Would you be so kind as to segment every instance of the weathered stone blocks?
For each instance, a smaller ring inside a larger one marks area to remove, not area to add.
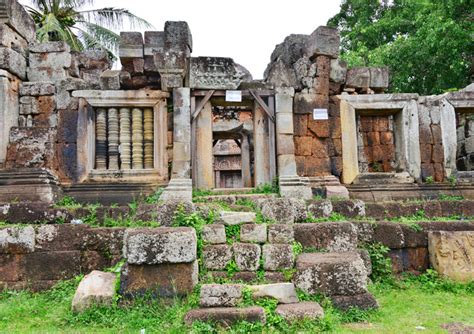
[[[347,311],[352,308],[357,307],[358,309],[365,310],[375,309],[378,308],[378,303],[376,299],[375,299],[373,295],[367,292],[360,294],[348,296],[331,296],[331,300],[334,306],[339,309],[343,311]]]
[[[241,301],[242,297],[242,285],[238,284],[205,284],[201,286],[200,297],[200,306],[205,307],[229,307],[236,306]]]
[[[34,228],[30,226],[12,227],[0,229],[0,254],[21,254],[33,252],[35,247],[35,233]]]
[[[305,247],[310,247],[320,250],[324,250],[332,252],[344,252],[356,250],[358,241],[357,236],[357,231],[353,224],[342,222],[329,222],[327,223],[314,223],[298,224],[294,226],[295,240],[301,243]]]
[[[162,227],[164,228],[145,228],[131,229],[127,230],[124,236],[124,243],[123,254],[129,264],[149,264],[172,263],[187,263],[192,262],[196,259],[197,245],[197,239],[195,229],[183,227],[171,228]]]
[[[313,253],[301,254],[296,261],[296,267],[297,271],[294,278],[295,286],[308,293],[322,293],[328,295],[355,295],[365,293],[367,285],[367,271],[363,261],[358,253],[354,252],[343,252],[339,253]]]
[[[304,200],[293,198],[273,198],[271,199],[266,199],[258,201],[259,206],[263,215],[268,218],[273,220],[278,223],[283,224],[291,224],[303,221],[306,217],[306,206]]]
[[[267,240],[267,225],[265,224],[243,224],[242,226],[241,224],[240,235],[240,239],[242,242],[257,243],[265,243]]]
[[[293,268],[294,262],[294,258],[292,245],[284,244],[267,244],[262,247],[263,252],[263,266],[265,270],[275,271],[285,269],[289,269]]]
[[[233,255],[231,246],[223,244],[225,245],[211,245],[203,247],[203,264],[204,268],[211,270],[222,270],[226,269],[227,264],[232,260],[232,255]]]
[[[208,244],[222,244],[226,242],[226,239],[225,226],[221,224],[213,224],[211,225],[207,225],[203,227],[202,234],[203,241]]]
[[[244,321],[252,323],[265,323],[266,320],[264,308],[257,306],[250,307],[239,308],[235,307],[226,307],[204,308],[192,310],[187,313],[184,318],[185,324],[190,325],[196,321],[207,322],[211,321],[212,322],[218,323],[224,326],[229,326],[237,322]]]
[[[3,47],[0,47],[0,69],[3,69],[19,77],[20,79],[25,80],[26,78],[26,60],[23,55],[11,49]]]
[[[268,239],[269,243],[281,244],[282,243],[292,243],[294,240],[294,231],[293,226],[289,225],[281,224],[272,224],[268,225]]]
[[[82,279],[76,291],[72,301],[72,310],[76,312],[81,312],[94,305],[108,305],[112,304],[115,293],[115,287],[116,275],[113,273],[103,272],[94,270]]]
[[[249,288],[252,292],[252,297],[256,299],[261,298],[272,298],[278,300],[279,303],[284,304],[288,304],[297,303],[298,299],[295,287],[293,283],[273,283],[275,284],[253,285],[249,286]]]
[[[259,269],[260,263],[260,258],[262,252],[260,246],[255,244],[241,243],[235,243],[232,247],[234,255],[235,262],[239,270],[246,271],[255,271]]]
[[[324,55],[333,58],[338,58],[339,55],[340,39],[339,31],[335,28],[328,27],[324,26],[320,26],[311,34],[306,42],[306,54],[310,57],[321,55]]]
[[[287,321],[292,322],[294,321],[311,320],[319,319],[324,317],[324,311],[318,303],[314,302],[298,302],[300,303],[286,304],[278,305],[275,311],[275,313],[283,318]]]
[[[228,226],[233,225],[238,225],[248,223],[254,223],[256,220],[256,216],[254,212],[241,212],[225,211],[221,211],[219,217],[218,222]]]

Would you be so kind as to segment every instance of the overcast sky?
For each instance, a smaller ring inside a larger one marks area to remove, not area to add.
[[[320,25],[325,25],[328,19],[338,12],[341,0],[296,0],[292,1],[270,0],[238,0],[234,1],[212,0],[168,0],[164,1],[156,0],[96,0],[95,7],[112,7],[127,8],[133,13],[147,20],[154,26],[155,30],[163,30],[165,21],[172,20],[178,21],[183,20],[188,22],[193,36],[193,56],[220,56],[231,57],[250,71],[256,79],[261,79],[275,45],[281,42],[288,34],[309,34]],[[26,4],[29,0],[19,0]]]

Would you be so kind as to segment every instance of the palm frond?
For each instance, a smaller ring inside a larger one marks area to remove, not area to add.
[[[77,13],[82,17],[84,21],[95,23],[99,25],[110,29],[117,30],[123,28],[124,24],[128,24],[132,29],[139,28],[153,28],[153,26],[147,21],[135,15],[126,9],[120,8],[108,7],[106,8],[82,11]]]
[[[85,38],[86,44],[85,42],[86,47],[96,47],[99,45],[105,48],[115,54],[118,52],[118,47],[120,39],[120,36],[111,30],[97,24],[83,21],[78,21],[79,24],[83,26],[82,32],[84,32],[89,36],[93,37],[93,39],[89,38],[90,37]]]
[[[109,43],[102,43],[100,39],[98,39],[96,35],[91,34],[85,29],[75,26],[77,27],[73,27],[78,30],[78,34],[80,39],[84,42],[84,48],[87,49],[104,49],[108,54],[110,59],[113,60],[117,59],[117,58],[114,52],[117,48],[117,45],[110,44],[110,48],[106,45]]]

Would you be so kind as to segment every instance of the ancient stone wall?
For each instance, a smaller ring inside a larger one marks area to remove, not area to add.
[[[457,159],[456,163],[457,165],[457,169],[461,171],[474,171],[474,113],[458,113],[456,121],[457,129]]]

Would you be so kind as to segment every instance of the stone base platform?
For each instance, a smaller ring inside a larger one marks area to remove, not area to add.
[[[474,199],[474,183],[463,182],[453,186],[447,183],[439,184],[380,184],[348,185],[347,188],[350,194],[350,198],[354,199],[358,199],[366,201],[388,201],[414,199],[439,199],[441,195],[457,196],[461,196],[466,199]]]

